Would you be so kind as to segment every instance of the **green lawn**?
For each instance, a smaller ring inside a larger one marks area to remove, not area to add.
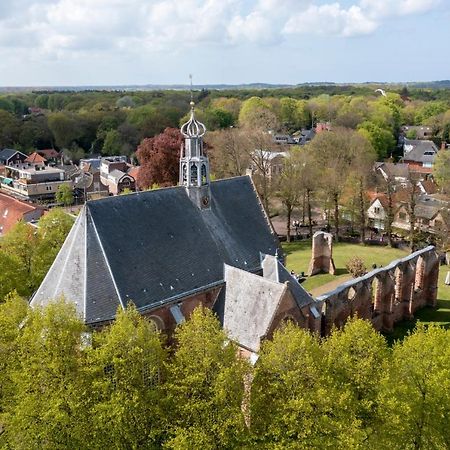
[[[369,271],[373,264],[382,265],[384,266],[396,259],[406,256],[408,253],[402,250],[378,246],[364,246],[355,244],[339,243],[333,243],[333,257],[336,268],[336,275],[324,274],[320,274],[307,279],[303,284],[306,290],[310,290],[340,278],[345,278],[349,276],[345,266],[351,257],[357,255],[363,259]],[[311,240],[305,240],[283,244],[283,249],[287,257],[287,266],[289,270],[293,270],[297,273],[303,272],[307,272],[311,256]]]
[[[310,291],[325,284],[348,277],[348,273],[345,267],[346,262],[353,256],[357,255],[363,259],[369,271],[373,263],[384,266],[392,261],[407,255],[408,253],[402,250],[375,246],[364,246],[355,244],[335,243],[333,247],[333,257],[337,272],[335,276],[328,274],[320,274],[307,279],[302,285],[306,290]],[[445,276],[450,267],[441,265],[439,280],[438,305],[437,309],[425,308],[418,312],[414,321],[405,321],[396,325],[394,332],[388,336],[388,340],[392,342],[405,336],[409,330],[413,329],[417,320],[426,323],[434,322],[450,329],[450,287],[444,284]],[[287,258],[287,268],[298,273],[307,272],[311,254],[311,240],[283,243],[283,248]]]

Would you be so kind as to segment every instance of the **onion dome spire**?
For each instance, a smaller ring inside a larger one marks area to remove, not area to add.
[[[206,132],[206,128],[204,124],[199,121],[195,118],[195,104],[192,99],[190,103],[191,107],[191,111],[190,118],[187,122],[183,124],[181,128],[181,132],[185,138],[196,138],[203,137]]]

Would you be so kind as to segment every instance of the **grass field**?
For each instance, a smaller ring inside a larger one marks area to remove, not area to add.
[[[329,282],[331,286],[340,280],[344,281],[350,276],[344,266],[351,257],[357,255],[363,259],[369,271],[373,263],[384,266],[396,259],[406,256],[408,252],[401,250],[375,246],[366,246],[344,243],[334,243],[333,248],[333,257],[336,268],[336,275],[324,274],[317,275],[307,279],[302,285],[307,291],[313,291]],[[441,266],[439,279],[438,304],[437,309],[425,308],[418,312],[414,321],[405,321],[396,325],[394,332],[387,337],[390,342],[402,338],[408,331],[413,329],[417,320],[426,323],[435,322],[450,329],[450,287],[444,284],[445,275],[450,266]],[[283,248],[287,258],[287,268],[296,272],[307,272],[311,254],[311,241],[297,241],[289,243],[283,243]]]

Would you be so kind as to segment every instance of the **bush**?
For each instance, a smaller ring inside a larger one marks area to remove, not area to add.
[[[346,267],[348,271],[353,277],[353,278],[357,278],[367,273],[367,269],[362,259],[356,256],[354,256],[347,262]]]

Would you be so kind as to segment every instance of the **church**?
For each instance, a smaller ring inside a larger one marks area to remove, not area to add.
[[[214,310],[230,338],[236,341],[244,352],[257,353],[263,339],[270,338],[274,330],[287,319],[314,331],[320,331],[321,315],[319,305],[288,272],[282,263],[282,252],[279,242],[250,177],[246,176],[210,181],[209,162],[202,145],[206,127],[196,119],[193,101],[190,118],[181,128],[184,139],[180,155],[180,177],[178,186],[89,201],[83,207],[58,255],[38,290],[31,300],[31,306],[43,305],[62,297],[73,303],[86,324],[97,329],[113,321],[117,310],[133,302],[141,314],[154,322],[161,331],[170,334],[178,324],[187,319],[195,307],[202,305]]]

